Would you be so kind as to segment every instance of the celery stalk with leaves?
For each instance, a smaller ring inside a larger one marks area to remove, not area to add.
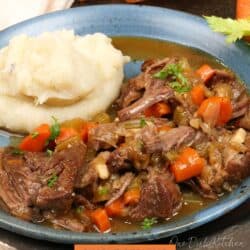
[[[229,43],[235,42],[235,41],[244,37],[245,36],[250,36],[250,18],[246,19],[242,19],[236,20],[229,18],[224,18],[213,16],[204,16],[204,17],[208,23],[208,24],[213,31],[222,33],[227,36],[226,41]]]

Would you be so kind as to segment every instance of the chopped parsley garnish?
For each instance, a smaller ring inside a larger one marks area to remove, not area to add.
[[[53,151],[49,149],[47,149],[46,152],[49,157],[51,157],[53,153]]]
[[[142,128],[146,126],[147,124],[146,120],[142,118],[140,121],[140,127]]]
[[[14,155],[22,155],[25,153],[23,151],[18,148],[15,148],[10,152]]]
[[[53,140],[52,141],[54,140],[59,136],[60,132],[60,126],[56,118],[54,117],[51,118],[54,120],[54,124],[50,127],[51,134],[49,140]]]
[[[109,193],[109,189],[108,188],[104,186],[100,186],[99,188],[98,186],[98,194],[102,196],[108,194]]]
[[[39,134],[39,133],[40,132],[36,131],[32,133],[31,136],[33,139],[37,137]]]
[[[47,182],[47,186],[51,188],[54,186],[58,179],[58,176],[55,174],[53,174],[49,180]]]
[[[156,218],[145,218],[141,225],[143,229],[148,230],[152,228],[152,226],[158,222]]]
[[[167,77],[171,77],[172,82],[170,82],[170,85],[176,92],[181,93],[187,92],[191,90],[191,88],[186,77],[183,74],[183,70],[181,65],[179,64],[169,64],[161,70],[153,75],[156,78],[163,80],[167,78]]]
[[[170,84],[171,88],[175,90],[177,92],[182,93],[189,92],[191,89],[192,88],[188,85],[182,85],[181,83],[177,82],[171,82]]]

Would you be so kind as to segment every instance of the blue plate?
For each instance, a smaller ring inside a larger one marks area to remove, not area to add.
[[[159,39],[171,41],[184,45],[200,49],[216,57],[235,72],[246,82],[250,83],[250,47],[240,42],[236,44],[230,45],[225,44],[224,37],[218,34],[211,32],[202,18],[176,11],[154,7],[127,5],[101,5],[97,6],[85,7],[72,9],[38,17],[19,24],[0,32],[0,47],[5,46],[12,37],[22,33],[36,35],[42,32],[63,29],[74,29],[76,33],[83,35],[88,33],[101,32],[113,36],[135,36]],[[0,227],[33,238],[57,242],[68,243],[74,243],[81,242],[90,243],[139,242],[153,240],[177,234],[197,227],[215,219],[230,211],[245,201],[250,197],[250,178],[248,178],[233,192],[207,208],[199,212],[169,223],[164,225],[156,226],[150,231],[139,231],[133,232],[112,234],[84,233],[76,233],[65,231],[54,230],[50,228],[22,221],[3,212],[0,212]],[[0,142],[4,146],[8,141],[8,136],[1,135]]]

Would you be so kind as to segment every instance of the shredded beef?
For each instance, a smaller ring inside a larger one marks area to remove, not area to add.
[[[177,149],[182,145],[186,144],[188,145],[193,139],[195,135],[195,131],[191,127],[183,126],[179,126],[181,127],[171,129],[167,132],[160,135],[154,130],[148,131],[150,130],[145,130],[145,132],[142,138],[145,149],[147,153],[159,152],[160,151],[166,152],[172,149]]]
[[[107,206],[111,204],[113,202],[118,199],[123,195],[127,188],[130,184],[132,181],[134,177],[134,174],[130,172],[128,172],[126,173],[118,179],[116,180],[112,183],[111,194],[111,198],[106,202],[105,206]]]

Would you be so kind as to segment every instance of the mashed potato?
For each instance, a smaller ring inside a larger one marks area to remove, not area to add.
[[[41,34],[39,37],[29,37],[25,35],[21,35],[12,39],[7,47],[3,48],[0,52],[0,126],[18,132],[30,132],[37,126],[42,123],[51,123],[51,117],[54,116],[60,121],[71,119],[76,117],[80,117],[84,119],[90,119],[98,113],[105,110],[118,95],[123,79],[123,65],[130,60],[111,45],[111,39],[103,34],[99,33],[83,36],[76,36],[73,31],[65,31],[67,30]]]

